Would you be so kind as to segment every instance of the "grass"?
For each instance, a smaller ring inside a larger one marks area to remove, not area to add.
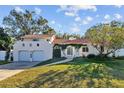
[[[54,59],[52,59],[42,62],[38,64],[36,66],[48,65],[47,64],[53,63],[59,61],[66,59],[66,58],[63,57],[62,58],[54,58]],[[35,66],[34,66],[35,67]]]
[[[10,63],[11,62],[5,61],[0,61],[0,65],[2,65]]]
[[[38,88],[48,88],[48,87],[52,88],[56,88],[60,87],[65,88],[82,88],[89,87],[89,88],[93,87],[97,88],[102,87],[102,88],[115,87],[123,88],[124,86],[124,60],[122,59],[103,60],[101,61],[93,59],[92,59],[77,58],[72,61],[68,63],[50,66],[40,66],[29,69],[20,73],[16,75],[6,79],[2,81],[0,81],[0,87],[15,87]]]

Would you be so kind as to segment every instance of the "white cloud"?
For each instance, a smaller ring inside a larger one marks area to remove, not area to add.
[[[78,12],[81,10],[86,10],[97,11],[97,10],[96,6],[90,5],[66,5],[64,6],[60,6],[60,8],[56,10],[58,11],[56,12],[64,11],[65,13],[65,15],[70,16],[78,16]]]
[[[69,30],[73,33],[81,32],[80,31],[80,29],[79,28],[75,26],[76,27],[73,27]]]
[[[109,14],[106,14],[104,17],[104,19],[109,20],[111,18]]]
[[[117,13],[115,14],[114,15],[116,19],[121,19],[123,17],[119,14]]]
[[[75,16],[75,13],[71,12],[65,12],[65,15],[69,16],[73,16],[71,17]]]
[[[74,23],[72,24],[71,25],[69,30],[72,32],[70,33],[76,33],[80,32],[80,30],[79,26],[75,23]]]
[[[34,9],[37,15],[39,15],[41,13],[41,9],[36,7]]]
[[[92,17],[88,16],[86,18],[87,21],[92,21],[94,19]]]
[[[97,17],[101,16],[97,14],[96,17]]]
[[[81,18],[79,16],[75,18],[75,21],[79,22],[80,20],[81,22]]]
[[[51,22],[51,24],[55,24],[56,23],[53,19]]]
[[[68,6],[66,5],[60,5],[56,12],[59,12],[64,11],[68,9]]]
[[[86,18],[82,20],[82,24],[85,25],[90,23],[93,19],[92,17],[88,16]]]
[[[79,8],[77,9],[84,10],[88,10],[97,11],[97,10],[96,6],[92,5],[80,5],[75,7]]]
[[[85,25],[89,23],[87,20],[83,20],[82,23],[83,24]]]
[[[121,5],[115,5],[115,7],[120,8],[123,6]]]
[[[16,8],[15,6],[15,10],[18,12],[24,12],[24,11],[21,7],[17,6]]]

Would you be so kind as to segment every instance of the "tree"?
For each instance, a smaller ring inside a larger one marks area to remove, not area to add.
[[[36,11],[31,11],[25,10],[25,12],[18,12],[15,10],[11,10],[9,15],[4,18],[3,21],[3,25],[5,26],[5,30],[9,35],[14,37],[18,39],[20,36],[31,34],[38,34],[44,32],[42,31],[47,31],[49,29],[48,22],[46,19],[41,16],[37,16],[35,12]]]
[[[4,30],[1,26],[0,28],[0,50],[4,50],[8,52],[7,53],[6,59],[8,59],[9,55],[9,52],[11,48],[12,44],[12,40],[10,36],[4,32]]]
[[[109,24],[101,24],[94,26],[87,30],[86,34],[85,34],[87,39],[89,39],[91,43],[98,51],[100,56],[104,57],[109,55],[110,54],[115,52],[115,51],[124,47],[124,28],[117,25],[116,26],[112,26],[111,23]]]
[[[73,38],[80,39],[82,37],[78,34],[72,34],[64,33],[62,36],[63,39],[68,39],[72,37]]]
[[[43,34],[54,35],[56,34],[56,31],[54,29],[50,28],[47,30],[43,31]]]
[[[110,22],[111,27],[122,27],[123,25],[123,23],[118,21],[113,20],[113,21]]]
[[[1,26],[0,28],[0,49],[2,50],[6,50],[10,49],[12,41],[10,36],[7,36],[9,35],[5,33],[3,28]]]

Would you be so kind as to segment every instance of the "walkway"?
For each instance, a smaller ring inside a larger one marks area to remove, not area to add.
[[[67,58],[67,59],[53,63],[45,65],[44,66],[57,65],[58,64],[65,63],[69,62],[73,60],[72,58]]]

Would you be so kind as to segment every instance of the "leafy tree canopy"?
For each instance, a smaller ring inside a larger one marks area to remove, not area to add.
[[[86,35],[86,38],[88,38],[93,46],[98,50],[100,55],[104,55],[106,56],[110,54],[111,53],[113,53],[117,50],[124,47],[124,28],[121,24],[120,22],[113,21],[108,24],[99,24],[88,29],[85,35]],[[105,51],[103,51],[104,48]],[[101,48],[102,46],[102,49]]]
[[[0,29],[0,50],[4,50],[9,51],[9,50],[11,46],[12,40],[10,36],[7,36],[9,35],[5,33],[3,28],[1,26]]]
[[[25,12],[18,12],[15,10],[11,10],[9,15],[4,18],[3,20],[3,24],[5,28],[5,31],[11,36],[16,37],[14,38],[19,38],[21,36],[31,34],[38,34],[49,30],[49,28],[51,29],[48,25],[48,21],[44,18],[42,16],[38,16],[35,12],[36,11],[31,11],[25,10]]]

